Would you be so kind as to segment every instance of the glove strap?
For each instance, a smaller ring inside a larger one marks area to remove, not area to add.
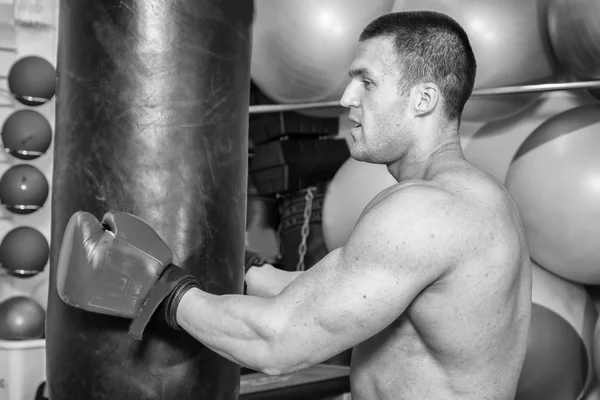
[[[195,277],[188,275],[178,280],[171,292],[171,296],[165,301],[164,308],[164,322],[170,327],[175,330],[182,330],[182,329],[177,322],[177,311],[180,302],[184,294],[190,289],[195,287],[199,288],[198,282]]]
[[[136,340],[141,340],[144,330],[163,301],[175,290],[181,289],[185,285],[192,287],[192,279],[195,284],[193,286],[198,286],[196,279],[187,273],[181,268],[172,264],[167,266],[140,309],[137,315],[133,320],[130,325],[128,334]],[[180,290],[177,294],[175,308],[178,304],[185,291]],[[166,322],[170,325],[171,321]]]

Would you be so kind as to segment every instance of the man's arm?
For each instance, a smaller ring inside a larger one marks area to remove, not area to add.
[[[270,374],[289,373],[323,361],[375,335],[397,319],[421,291],[439,278],[457,262],[458,246],[465,243],[464,228],[457,222],[451,197],[435,188],[413,186],[390,195],[362,216],[346,245],[330,253],[317,264],[296,278],[278,295],[271,298],[231,295],[215,296],[194,288],[184,295],[177,311],[177,321],[181,327],[214,351],[241,365]]]

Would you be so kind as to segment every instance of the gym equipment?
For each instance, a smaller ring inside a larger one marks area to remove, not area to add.
[[[347,73],[359,44],[358,39],[365,26],[375,18],[390,11],[394,0],[371,0],[366,2],[362,0],[256,0],[256,18],[253,29],[252,78],[265,94],[279,103],[330,101],[338,101],[337,107],[326,111],[320,110],[315,112],[314,116],[334,116],[342,114],[345,110],[338,105],[348,81]]]
[[[323,204],[322,219],[322,227],[325,243],[329,251],[342,246],[347,242],[361,213],[369,202],[380,192],[396,182],[385,166],[356,161],[352,158],[348,158],[335,174],[327,188]]]
[[[52,129],[47,119],[41,114],[36,111],[28,109],[22,109],[14,112],[6,119],[2,127],[2,139],[5,151],[18,159],[27,160],[32,160],[37,158],[46,153],[52,141]]]
[[[548,0],[548,29],[552,47],[560,64],[568,74],[578,80],[591,79],[600,79],[600,3],[596,0]],[[589,90],[594,96],[598,96],[598,90]]]
[[[27,56],[17,60],[10,68],[8,78],[8,82],[9,90],[18,101],[27,106],[39,106],[44,104],[51,100],[54,96],[56,87],[56,72],[52,64],[43,58],[36,56]]]
[[[249,134],[251,143],[257,145],[267,141],[278,139],[289,134],[293,135],[306,134],[310,134],[326,136],[334,136],[338,134],[339,130],[339,117],[323,118],[316,118],[291,111],[278,113],[265,113],[254,115],[250,115],[249,126]],[[267,96],[252,81],[251,85],[250,110],[255,106],[262,107],[278,106]]]
[[[0,262],[3,269],[13,276],[25,278],[34,276],[43,271],[48,261],[49,255],[49,246],[48,242],[43,234],[35,228],[27,226],[19,226],[8,232],[4,237],[0,245]]]
[[[550,82],[556,74],[556,66],[550,50],[549,40],[544,33],[546,27],[539,15],[544,12],[542,3],[536,0],[396,0],[392,11],[432,10],[446,14],[458,21],[467,33],[478,65],[475,83],[475,88],[490,88],[511,85],[521,85]],[[506,118],[519,113],[534,103],[540,95],[536,93],[518,95],[487,97],[473,97],[465,104],[462,120],[487,122]]]
[[[0,303],[0,340],[30,340],[43,338],[44,334],[45,318],[45,313],[43,308],[31,298],[24,296],[15,296],[7,299]]]
[[[328,252],[324,242],[321,225],[322,215],[322,209],[326,184],[322,184],[306,188],[282,197],[280,205],[280,222],[278,230],[280,234],[280,268],[289,271],[303,271],[308,269],[323,258]]]
[[[531,256],[538,264],[564,278],[587,284],[600,284],[599,256],[597,239],[600,235],[600,193],[597,188],[600,177],[600,160],[597,155],[600,150],[600,104],[592,104],[571,109],[551,117],[531,133],[521,145],[513,158],[506,177],[506,186],[518,206],[524,223]]]
[[[515,400],[561,400],[566,399],[583,400],[594,382],[593,349],[593,334],[598,315],[591,299],[583,286],[563,279],[532,262],[532,312],[530,334],[525,361],[519,382]]]
[[[336,136],[339,132],[339,118],[313,118],[289,111],[288,112],[264,114],[257,117],[251,118],[249,130],[250,138],[256,147],[265,142],[281,139],[285,137],[306,136],[312,137],[329,136]]]
[[[497,87],[490,88],[474,89],[471,98],[490,97],[509,95],[533,93],[541,93],[559,91],[588,89],[592,94],[599,93],[596,89],[600,89],[600,80],[594,80],[590,81],[564,82],[556,82],[540,84],[520,85]],[[288,111],[326,108],[330,108],[339,106],[339,101],[327,101],[323,102],[294,103],[290,104],[270,104],[250,105],[249,110],[250,115],[273,113],[279,113]]]
[[[197,398],[231,400],[239,394],[239,366],[214,353],[184,332],[148,327],[141,342],[127,336],[129,320],[84,312],[64,304],[57,294],[55,273],[64,230],[70,217],[79,210],[101,215],[112,209],[135,214],[151,225],[172,249],[175,263],[197,278],[207,292],[215,294],[242,293],[243,286],[244,235],[248,157],[248,110],[253,2],[230,0],[123,0],[118,3],[96,0],[61,0],[60,7],[57,102],[54,147],[50,268],[46,342],[48,390],[51,400],[111,399],[169,400]]]
[[[258,193],[264,195],[291,193],[330,180],[338,169],[350,155],[346,140],[330,137],[317,135],[313,137],[306,135],[287,135],[279,139],[257,145],[253,149],[254,154],[249,170]]]
[[[471,134],[468,127],[465,132],[459,130],[464,156],[470,163],[488,173],[501,182],[505,181],[506,175],[513,157],[524,140],[540,123],[543,119],[542,115],[551,116],[557,111],[539,109],[535,108],[522,113],[517,116],[484,124]]]
[[[43,207],[47,200],[49,195],[49,184],[44,174],[39,169],[32,165],[26,164],[18,164],[11,167],[4,173],[0,179],[0,201],[2,205],[12,213],[21,215],[33,213]]]

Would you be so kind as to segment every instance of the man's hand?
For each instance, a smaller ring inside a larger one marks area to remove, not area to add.
[[[261,266],[267,263],[267,257],[256,252],[249,250],[245,250],[245,272],[246,272],[253,266]]]
[[[77,212],[70,219],[64,234],[57,269],[57,288],[60,298],[67,304],[87,311],[132,319],[129,334],[136,339],[141,339],[144,329],[154,314],[158,312],[157,318],[173,329],[181,329],[176,321],[176,310],[183,294],[193,287],[199,287],[197,280],[179,267],[172,264],[172,254],[170,249],[150,226],[140,219],[130,214],[122,212],[110,212],[105,214],[101,224],[92,214],[85,212]]]
[[[279,269],[270,264],[265,256],[247,249],[245,255],[245,266],[244,289],[244,294],[265,298],[277,296],[284,288],[301,274],[301,271],[287,271]]]
[[[267,262],[259,266],[253,265],[247,266],[245,278],[245,294],[265,298],[273,297],[277,295],[303,272],[301,271],[288,271],[277,268]]]

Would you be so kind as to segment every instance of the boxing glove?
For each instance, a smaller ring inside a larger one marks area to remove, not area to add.
[[[77,212],[70,219],[65,230],[56,271],[56,283],[59,296],[66,304],[86,311],[132,319],[128,335],[141,340],[145,327],[158,310],[158,319],[174,329],[181,329],[176,322],[176,310],[183,294],[193,287],[199,287],[198,281],[179,267],[173,264],[171,250],[151,227],[140,218],[124,212],[109,212],[105,214],[101,224],[92,214],[85,212]]]

